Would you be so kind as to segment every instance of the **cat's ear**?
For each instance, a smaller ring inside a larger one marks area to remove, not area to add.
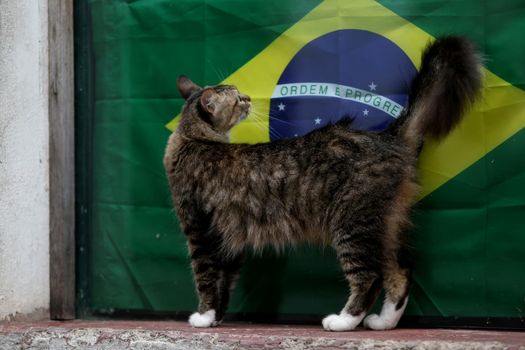
[[[213,114],[215,107],[214,103],[213,102],[213,98],[216,94],[216,93],[213,88],[207,88],[205,89],[204,89],[201,95],[200,102],[201,105],[204,110],[211,114]]]
[[[200,87],[194,83],[187,77],[183,75],[182,75],[178,77],[177,82],[177,87],[181,95],[186,100],[190,95],[196,91],[201,90],[201,87]]]

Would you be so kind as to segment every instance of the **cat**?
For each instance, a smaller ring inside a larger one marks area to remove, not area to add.
[[[473,44],[461,37],[446,37],[435,40],[423,51],[421,69],[414,79],[409,95],[409,105],[395,122],[383,132],[354,131],[348,118],[300,137],[259,144],[229,144],[229,130],[249,115],[252,109],[250,98],[229,84],[202,88],[183,75],[177,79],[178,90],[185,99],[178,127],[169,138],[164,157],[164,163],[175,209],[186,237],[199,301],[198,311],[190,316],[189,323],[195,327],[211,327],[220,323],[226,311],[232,287],[239,274],[245,252],[249,248],[259,250],[269,245],[279,249],[303,241],[317,242],[334,248],[352,292],[341,312],[324,317],[321,324],[328,331],[351,331],[363,321],[365,327],[376,330],[395,328],[407,304],[411,271],[405,232],[409,225],[409,212],[418,195],[417,158],[425,136],[441,140],[459,123],[465,111],[477,97],[482,85],[481,66]],[[384,304],[379,314],[365,315],[383,287],[385,291]]]

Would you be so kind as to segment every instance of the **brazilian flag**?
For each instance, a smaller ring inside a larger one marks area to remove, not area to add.
[[[438,144],[426,141],[419,164],[423,190],[413,215],[415,225],[411,232],[416,264],[411,296],[406,315],[427,317],[522,318],[525,312],[525,45],[525,3],[521,0],[375,0],[250,0],[90,0],[77,7],[77,22],[83,25],[77,36],[78,117],[79,221],[79,298],[82,314],[112,313],[121,310],[152,313],[190,312],[197,306],[184,236],[180,231],[172,205],[162,163],[167,137],[176,126],[183,101],[176,91],[175,81],[183,73],[200,85],[233,84],[252,97],[256,111],[232,131],[232,142],[262,142],[301,135],[350,114],[357,129],[382,130],[392,122],[406,105],[409,85],[419,66],[422,49],[435,37],[452,34],[466,36],[476,43],[484,56],[484,94],[453,134]],[[347,286],[332,249],[301,246],[279,256],[271,252],[249,257],[229,307],[232,313],[302,318],[339,311],[347,298]]]

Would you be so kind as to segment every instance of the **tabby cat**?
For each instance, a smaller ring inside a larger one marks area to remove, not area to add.
[[[199,302],[198,311],[190,316],[189,323],[195,327],[213,327],[222,320],[228,306],[230,291],[239,273],[246,250],[273,246],[279,249],[303,241],[317,242],[334,248],[352,293],[340,313],[326,316],[321,323],[328,331],[345,331],[354,329],[364,318],[364,326],[376,330],[392,329],[396,326],[407,304],[410,280],[410,268],[404,232],[409,224],[409,212],[418,194],[416,163],[419,150],[425,136],[441,140],[460,122],[465,110],[480,92],[482,78],[478,57],[471,43],[460,37],[444,37],[429,45],[423,53],[421,69],[413,81],[408,106],[400,117],[386,130],[380,133],[354,130],[349,120],[343,120],[300,137],[259,144],[229,144],[229,131],[251,113],[251,98],[230,85],[223,85],[201,88],[184,76],[179,77],[177,84],[180,93],[186,100],[178,127],[168,140],[164,162],[176,212],[187,239]],[[383,287],[385,299],[381,312],[364,317]]]

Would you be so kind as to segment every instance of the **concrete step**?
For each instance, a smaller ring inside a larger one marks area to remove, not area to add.
[[[155,349],[179,349],[183,350],[212,349],[224,350],[259,349],[280,349],[299,350],[320,349],[324,350],[341,349],[428,349],[437,350],[492,349],[525,350],[525,332],[465,330],[419,329],[398,329],[390,331],[373,331],[361,329],[350,332],[326,332],[319,326],[299,326],[228,323],[209,329],[192,328],[186,322],[174,321],[89,321],[77,320],[64,322],[49,321],[33,322],[10,322],[0,323],[0,349]]]

